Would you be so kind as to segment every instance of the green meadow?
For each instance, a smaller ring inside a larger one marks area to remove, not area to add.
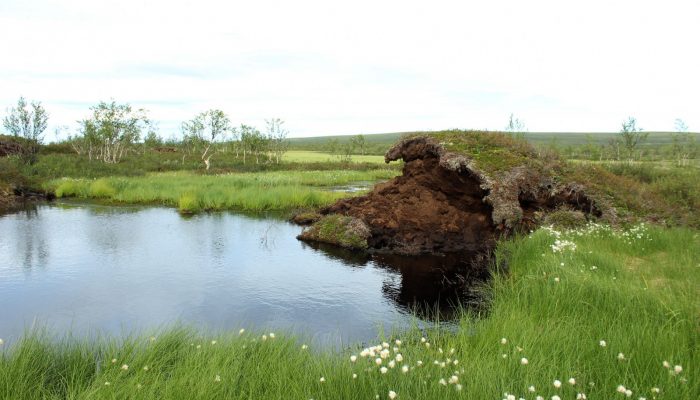
[[[190,172],[155,173],[134,177],[111,177],[94,179],[72,179],[68,178],[53,180],[47,183],[47,188],[55,192],[57,197],[91,198],[120,203],[154,204],[178,207],[181,212],[191,213],[206,210],[230,210],[251,211],[288,210],[302,208],[315,208],[327,205],[348,194],[330,188],[361,182],[373,182],[392,178],[399,172],[395,169],[376,169],[363,171],[346,170],[304,171],[281,171],[221,174],[222,175],[200,175]]]
[[[561,231],[545,228],[525,236],[502,242],[497,249],[493,280],[485,290],[489,305],[483,313],[463,313],[456,330],[433,329],[398,332],[379,336],[375,343],[351,345],[341,350],[319,348],[301,336],[259,331],[206,332],[180,327],[123,338],[86,339],[67,337],[55,340],[40,331],[29,332],[10,349],[2,349],[0,361],[0,397],[31,399],[378,399],[652,399],[697,400],[700,386],[698,343],[700,339],[700,239],[696,230],[638,225],[622,229],[593,224],[575,230]]]

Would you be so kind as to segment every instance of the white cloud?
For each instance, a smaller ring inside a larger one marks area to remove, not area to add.
[[[451,2],[363,1],[346,2],[308,1],[227,2],[223,1],[30,1],[4,0],[0,6],[0,41],[4,56],[0,68],[0,105],[10,105],[21,95],[44,102],[55,125],[70,124],[87,114],[89,105],[111,98],[149,109],[153,118],[160,121],[161,133],[167,137],[182,121],[209,107],[225,109],[236,123],[261,125],[264,117],[283,117],[295,136],[323,134],[394,131],[456,127],[501,129],[512,111],[524,120],[530,130],[615,130],[623,118],[634,114],[646,130],[670,130],[676,117],[683,117],[691,128],[700,131],[700,117],[695,100],[700,90],[700,54],[695,43],[700,7],[697,2],[590,1],[586,2],[538,1]]]

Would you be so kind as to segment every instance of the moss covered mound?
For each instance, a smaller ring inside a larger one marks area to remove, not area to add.
[[[333,214],[323,217],[299,235],[299,239],[335,244],[345,248],[362,249],[367,249],[368,245],[367,240],[370,236],[370,230],[362,220],[352,217]]]
[[[367,249],[407,254],[440,253],[490,250],[498,238],[521,229],[531,229],[540,224],[547,213],[562,208],[579,212],[587,217],[615,219],[615,211],[606,200],[590,194],[584,184],[566,177],[566,164],[554,154],[538,151],[526,142],[504,134],[472,131],[450,131],[431,134],[407,136],[388,150],[384,158],[387,163],[397,160],[404,160],[403,174],[390,181],[375,186],[373,191],[364,196],[342,199],[320,213],[329,216],[341,215],[361,220],[368,228]],[[300,238],[334,243],[331,237],[322,238],[318,235],[326,217],[305,230]],[[342,232],[335,232],[336,236],[342,237]]]

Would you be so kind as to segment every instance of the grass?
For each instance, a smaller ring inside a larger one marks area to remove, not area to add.
[[[190,213],[202,210],[219,210],[230,209],[248,211],[285,210],[300,208],[314,208],[327,205],[348,194],[328,191],[325,187],[343,185],[355,182],[388,179],[396,175],[398,171],[394,169],[376,169],[365,171],[342,170],[320,171],[285,171],[246,173],[217,175],[199,175],[189,172],[157,173],[139,177],[113,177],[94,180],[86,179],[60,179],[49,182],[47,188],[54,191],[58,197],[96,198],[123,203],[146,204],[159,204],[178,207],[183,212]]]
[[[333,162],[338,160],[338,157],[326,152],[316,151],[291,150],[285,153],[282,160],[286,162],[318,163],[319,162]],[[373,163],[384,164],[384,157],[381,155],[351,155],[351,161],[357,163]]]
[[[302,347],[303,338],[278,334],[246,333],[231,332],[213,335],[180,328],[166,330],[150,339],[148,335],[116,339],[85,340],[68,337],[57,342],[40,333],[30,333],[9,349],[4,349],[0,361],[0,397],[19,399],[310,399],[388,399],[391,390],[401,399],[502,399],[505,393],[531,400],[538,396],[574,399],[579,392],[591,399],[647,398],[694,400],[700,392],[699,352],[700,327],[700,242],[697,231],[638,226],[622,231],[592,225],[574,231],[554,232],[546,229],[500,244],[497,253],[499,267],[487,293],[491,300],[487,316],[463,315],[456,331],[434,329],[424,332],[414,330],[378,339],[379,348],[365,349],[358,345],[341,351]],[[632,391],[631,398],[617,392],[619,384]],[[381,341],[387,340],[385,359],[380,352]],[[563,382],[560,389],[553,385],[555,379]],[[677,364],[683,371],[672,372]]]

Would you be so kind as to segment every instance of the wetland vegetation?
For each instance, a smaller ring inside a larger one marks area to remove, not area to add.
[[[31,329],[18,337],[0,336],[0,397],[29,399],[282,398],[322,399],[345,398],[417,399],[432,398],[579,399],[594,398],[697,399],[700,389],[698,344],[700,340],[700,241],[699,237],[700,173],[695,136],[684,132],[651,134],[648,142],[626,148],[616,134],[597,135],[528,133],[521,136],[483,132],[470,135],[477,139],[460,148],[491,171],[503,171],[522,161],[557,160],[553,173],[576,180],[597,190],[617,212],[614,223],[549,218],[552,225],[499,240],[489,265],[490,279],[478,287],[481,308],[463,308],[449,329],[436,323],[377,333],[377,340],[328,348],[313,342],[303,333],[237,327],[219,331],[189,325],[156,329],[152,332],[89,337]],[[187,213],[223,210],[266,211],[315,210],[351,194],[329,188],[390,179],[400,173],[400,166],[384,165],[381,155],[400,135],[288,140],[278,119],[263,133],[247,126],[229,130],[226,138],[201,126],[212,113],[189,120],[184,141],[164,141],[155,134],[135,135],[137,125],[146,134],[148,119],[114,103],[101,103],[83,124],[79,135],[59,143],[40,145],[38,138],[1,137],[0,208],[25,193],[49,193],[60,198],[94,199],[111,204],[166,205]],[[102,116],[110,108],[134,124],[118,136]],[[464,130],[430,133],[448,146]],[[537,160],[518,150],[526,141],[534,142]]]

